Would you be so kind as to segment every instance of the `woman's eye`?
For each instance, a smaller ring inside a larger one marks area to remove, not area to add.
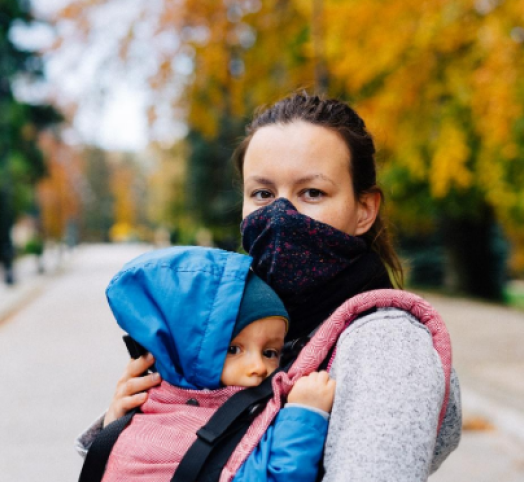
[[[266,190],[257,190],[252,193],[251,196],[253,198],[260,201],[263,200],[271,199],[273,195],[270,191]]]
[[[235,355],[239,353],[240,353],[240,348],[237,346],[236,346],[233,345],[228,347],[227,352],[228,355]]]
[[[263,355],[267,358],[271,358],[269,359],[275,358],[279,358],[279,352],[276,350],[270,349],[263,351]]]
[[[307,189],[302,192],[302,194],[308,199],[318,199],[322,198],[325,194],[324,192],[318,189]]]

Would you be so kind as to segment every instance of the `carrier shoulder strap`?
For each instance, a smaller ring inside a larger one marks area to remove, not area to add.
[[[279,369],[258,386],[237,392],[221,406],[216,411],[206,424],[197,431],[197,438],[183,457],[173,477],[171,482],[195,482],[198,476],[199,481],[213,481],[218,480],[221,471],[240,440],[247,430],[251,422],[262,409],[273,394],[272,379]],[[101,482],[111,451],[120,435],[130,422],[132,418],[139,410],[135,409],[110,424],[99,433],[90,448],[86,456],[78,482]]]
[[[86,456],[78,482],[99,482],[102,480],[110,453],[119,436],[129,423],[134,415],[140,410],[138,409],[133,409],[123,416],[106,426],[97,436],[91,446]]]
[[[440,431],[449,397],[452,356],[450,338],[446,326],[439,314],[427,301],[416,295],[402,290],[390,289],[382,289],[364,292],[349,299],[340,306],[320,327],[310,341],[301,352],[299,357],[288,372],[292,379],[300,375],[306,370],[310,370],[312,366],[318,367],[327,358],[332,347],[337,341],[342,332],[361,315],[367,313],[371,310],[385,308],[396,308],[410,313],[429,330],[433,340],[433,345],[441,361],[445,379],[445,395],[440,414],[438,427]],[[336,353],[336,347],[331,354],[327,369],[329,370]]]
[[[382,308],[396,308],[410,313],[418,319],[431,333],[434,347],[440,357],[446,382],[446,390],[444,400],[439,418],[439,430],[441,425],[449,396],[449,381],[451,365],[451,349],[449,335],[443,322],[439,315],[430,304],[418,296],[400,290],[389,289],[369,291],[355,296],[343,303],[318,329],[310,340],[302,349],[298,357],[289,368],[283,384],[275,384],[275,391],[285,394],[291,385],[302,376],[306,375],[318,369],[326,359],[333,360],[335,350],[331,351],[342,332],[354,321],[359,317]],[[264,417],[258,417],[251,423],[249,434],[240,441],[236,450],[238,455],[230,457],[222,471],[220,477],[227,475],[223,480],[231,481],[249,455],[259,442],[272,420],[270,413],[266,413]],[[278,411],[278,407],[272,406],[270,409]]]
[[[236,393],[220,407],[203,427],[197,431],[197,438],[183,457],[170,482],[189,482],[218,480],[222,469],[252,421],[273,395],[272,378],[281,370],[277,370],[259,385]]]

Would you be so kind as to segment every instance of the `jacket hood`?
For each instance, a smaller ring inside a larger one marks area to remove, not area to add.
[[[220,377],[239,308],[246,280],[252,261],[251,257],[217,249],[194,247],[174,247],[144,254],[130,262],[112,279],[106,291],[108,301],[119,326],[155,356],[156,368],[164,380],[179,387],[191,389],[215,389],[220,387]]]

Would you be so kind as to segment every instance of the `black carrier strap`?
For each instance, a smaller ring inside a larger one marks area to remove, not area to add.
[[[134,409],[127,413],[127,414],[111,423],[101,431],[95,439],[86,456],[78,482],[99,482],[102,480],[110,453],[119,436],[129,423],[134,415],[140,410]]]
[[[195,482],[198,477],[198,482],[217,482],[224,466],[249,427],[250,423],[273,395],[271,381],[274,375],[280,371],[287,371],[296,359],[302,349],[312,337],[302,337],[287,344],[281,369],[275,372],[258,386],[241,391],[230,398],[213,416],[206,425],[197,432],[198,438],[186,453],[173,477],[170,482]],[[317,370],[326,370],[337,344],[333,344],[326,358]],[[321,463],[317,477],[317,481],[322,480],[325,472]],[[375,312],[377,308],[372,308],[360,314],[358,318]]]
[[[235,394],[220,407],[211,418],[206,425],[197,431],[197,438],[184,456],[170,482],[201,482],[210,482],[217,481],[223,468],[253,420],[264,407],[273,394],[272,379],[278,370],[267,378],[258,386],[241,391]]]
[[[196,440],[185,454],[171,480],[173,482],[196,482],[197,478],[199,482],[217,482],[223,468],[253,420],[273,396],[272,379],[279,369],[257,386],[243,390],[235,394],[220,407],[203,427],[198,430]],[[135,409],[110,424],[99,433],[90,448],[86,456],[78,482],[101,482],[110,453],[119,436],[140,409]]]

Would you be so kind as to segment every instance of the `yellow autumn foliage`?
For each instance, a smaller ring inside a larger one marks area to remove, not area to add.
[[[467,144],[467,140],[462,130],[452,123],[444,124],[444,125],[435,143],[436,145],[431,162],[431,166],[429,178],[432,194],[437,198],[442,198],[448,193],[452,186],[456,186],[459,189],[466,189],[470,187],[472,182],[472,175],[466,165],[470,155],[470,149]]]
[[[134,181],[136,174],[132,166],[120,161],[119,159],[115,159],[112,165],[112,170],[110,182],[112,192],[114,199],[114,215],[115,225],[120,236],[123,232],[126,226],[131,230],[137,226],[137,215],[138,205],[141,201],[137,196],[133,188]]]
[[[216,136],[225,118],[247,120],[256,106],[271,103],[292,91],[304,87],[348,99],[364,117],[382,152],[385,172],[399,168],[406,173],[406,182],[426,183],[428,194],[441,203],[453,192],[467,196],[470,191],[481,195],[506,225],[524,221],[524,59],[524,0],[365,0],[164,0],[156,3],[156,11],[145,2],[135,24],[149,21],[155,28],[155,36],[175,31],[179,43],[170,50],[156,49],[158,69],[150,75],[150,90],[161,100],[180,107],[189,126],[209,137]],[[63,10],[62,16],[79,29],[68,29],[78,35],[88,33],[89,12],[111,2],[107,0],[75,0]],[[190,59],[191,73],[180,74],[174,66],[179,58]],[[128,44],[138,40],[132,34],[121,42]],[[176,89],[168,90],[170,85],[182,85],[182,94]]]
[[[61,241],[65,235],[68,223],[78,222],[80,216],[81,204],[79,180],[81,171],[81,160],[77,151],[72,147],[60,142],[52,133],[46,132],[40,136],[39,144],[44,154],[47,167],[47,175],[37,184],[37,192],[43,233],[46,238]]]

